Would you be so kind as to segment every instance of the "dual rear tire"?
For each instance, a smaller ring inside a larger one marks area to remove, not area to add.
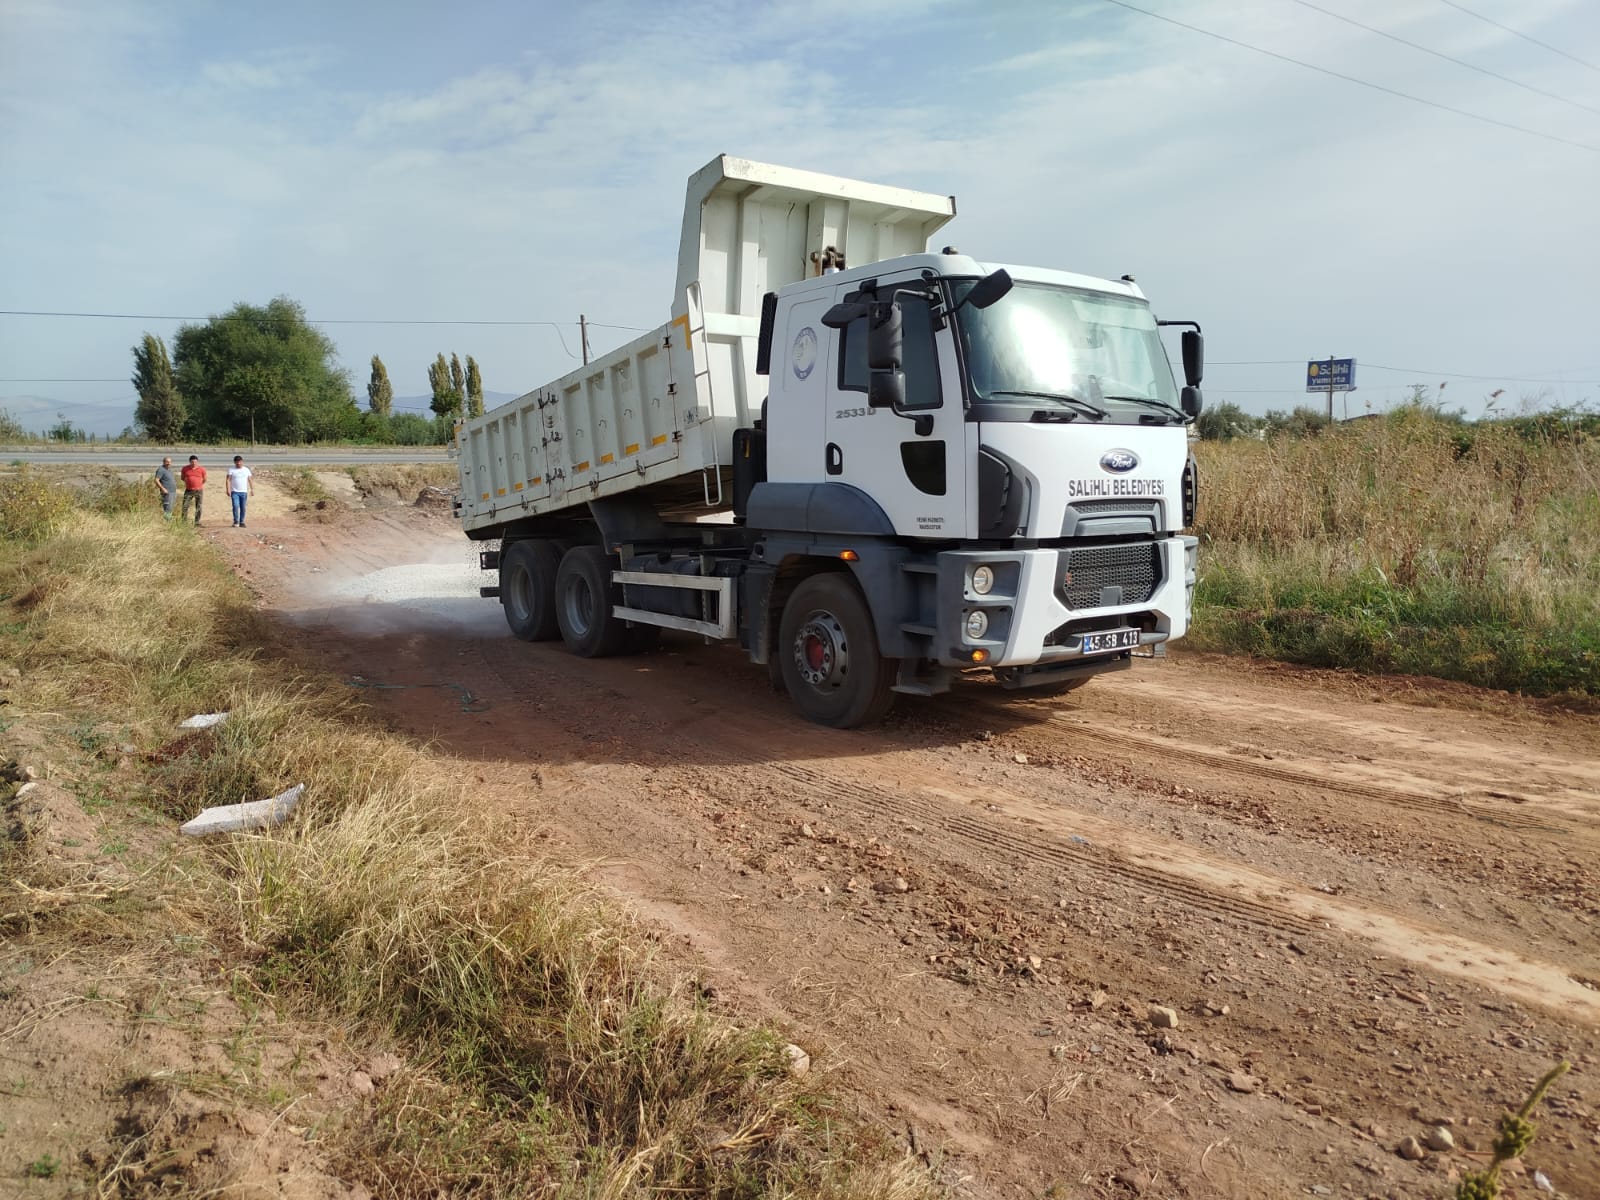
[[[611,582],[611,561],[599,545],[564,546],[546,539],[531,539],[513,542],[501,552],[500,594],[507,622],[514,636],[526,641],[550,641],[560,638],[575,654],[590,658],[647,651],[659,644],[660,629],[650,626],[631,626],[613,615],[614,607],[622,603],[622,587]]]

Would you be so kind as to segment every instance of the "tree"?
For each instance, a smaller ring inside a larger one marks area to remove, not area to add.
[[[379,356],[373,355],[371,362],[371,375],[368,387],[369,408],[372,413],[382,416],[391,415],[393,399],[393,389],[385,366]]]
[[[450,378],[453,390],[464,398],[467,393],[464,370],[459,358],[453,351],[450,361]]]
[[[170,443],[178,441],[182,436],[187,416],[186,410],[173,378],[172,368],[164,341],[156,335],[145,333],[141,344],[133,347],[134,371],[131,381],[139,396],[135,411],[135,420],[146,436],[157,442]]]
[[[58,412],[58,418],[57,423],[49,427],[46,432],[46,437],[51,441],[71,442],[84,440],[84,432],[81,428],[77,427],[63,414]]]
[[[1195,426],[1198,436],[1203,440],[1229,441],[1238,438],[1253,437],[1262,424],[1261,419],[1244,412],[1237,404],[1228,401],[1206,406],[1196,421]]]
[[[263,307],[242,303],[201,325],[187,324],[179,328],[174,342],[173,361],[178,389],[190,410],[189,433],[199,438],[225,440],[245,437],[275,443],[324,440],[351,436],[360,429],[360,415],[350,394],[349,375],[337,366],[333,341],[309,324],[300,305],[287,297],[278,297]]]
[[[466,361],[466,400],[467,416],[472,417],[482,416],[485,410],[483,387],[480,370],[474,358],[469,355]]]
[[[433,412],[442,417],[452,417],[461,411],[463,400],[462,391],[454,388],[450,367],[441,351],[437,356],[434,363],[429,366],[428,375],[432,396],[430,407]]]
[[[1269,410],[1264,421],[1266,436],[1270,438],[1282,435],[1295,437],[1316,436],[1331,424],[1323,409],[1300,405],[1291,414],[1278,410]]]

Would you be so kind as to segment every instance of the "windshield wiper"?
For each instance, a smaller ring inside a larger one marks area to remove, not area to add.
[[[1106,410],[1088,401],[1072,395],[1039,391],[992,389],[990,395],[1007,395],[1048,399],[1071,405],[1080,413],[1096,421],[1103,420],[1108,414]]]
[[[1107,399],[1136,403],[1162,410],[1164,414],[1170,414],[1172,418],[1180,422],[1187,423],[1188,417],[1181,410],[1164,401],[1150,397],[1119,395],[1106,395]]]

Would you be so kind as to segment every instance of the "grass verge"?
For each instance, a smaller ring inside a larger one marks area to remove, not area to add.
[[[342,1171],[383,1196],[483,1195],[924,1197],[934,1190],[926,1173],[809,1079],[793,1076],[775,1030],[743,1027],[706,1005],[691,977],[654,956],[647,933],[604,903],[578,876],[542,861],[516,830],[475,807],[447,763],[363,722],[358,707],[330,681],[290,675],[267,655],[267,632],[202,541],[145,513],[116,516],[74,510],[32,541],[0,545],[3,646],[20,671],[19,697],[92,737],[108,721],[150,760],[128,797],[105,798],[176,819],[202,806],[261,797],[303,780],[308,786],[295,822],[279,830],[180,850],[187,881],[186,928],[198,914],[280,1007],[342,1022],[353,1038],[400,1044],[417,1066],[380,1090],[361,1119],[346,1122],[333,1143]],[[230,711],[214,732],[172,741],[175,720],[196,711]]]
[[[1201,648],[1244,652],[1316,665],[1427,675],[1540,695],[1600,695],[1600,495],[1600,443],[1578,429],[1477,427],[1467,437],[1460,426],[1415,410],[1333,428],[1316,437],[1201,444],[1197,450],[1202,482],[1200,520],[1202,563],[1191,642]]]

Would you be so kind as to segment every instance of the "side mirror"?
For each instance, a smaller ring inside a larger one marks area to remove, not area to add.
[[[1184,330],[1181,342],[1186,384],[1191,388],[1197,387],[1203,380],[1204,358],[1203,335],[1196,330]]]
[[[981,279],[968,293],[964,302],[978,309],[987,308],[1009,293],[1013,286],[1013,281],[1008,272],[1002,268]]]
[[[870,371],[868,383],[868,405],[872,408],[887,408],[898,411],[904,405],[906,397],[905,378],[902,370],[895,369],[874,369]]]
[[[853,321],[868,314],[868,305],[860,302],[845,302],[836,304],[826,311],[821,319],[823,326],[832,329],[843,329]]]
[[[867,362],[869,369],[875,373],[881,371],[897,371],[903,366],[903,320],[900,305],[892,302],[874,302],[870,307],[868,327]]]
[[[1202,410],[1202,395],[1200,389],[1196,386],[1191,385],[1183,388],[1181,392],[1180,403],[1183,412],[1191,418],[1197,418]]]

